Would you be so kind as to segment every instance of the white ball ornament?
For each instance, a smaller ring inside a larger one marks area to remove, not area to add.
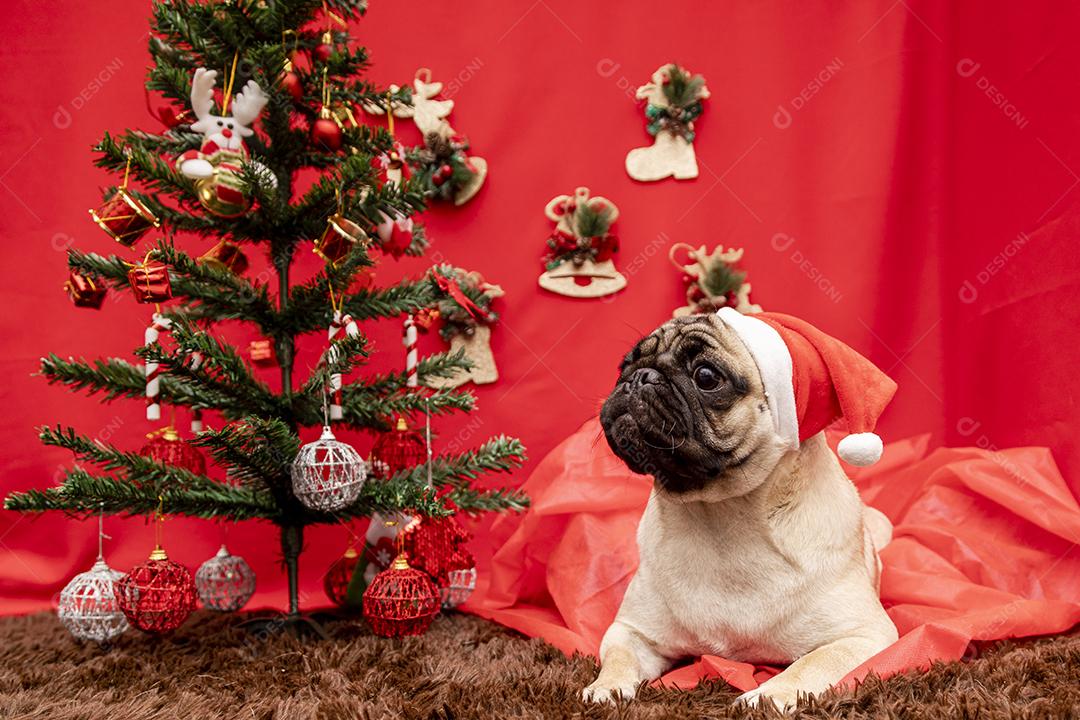
[[[67,630],[78,639],[106,643],[123,633],[129,626],[114,594],[114,582],[124,574],[109,567],[100,556],[91,569],[75,576],[61,591],[58,609],[58,617]]]
[[[230,554],[224,543],[215,556],[207,560],[200,566],[195,575],[195,584],[202,605],[209,609],[222,612],[232,612],[238,610],[245,605],[255,591],[256,583],[255,573],[243,558]]]
[[[337,440],[328,425],[323,427],[322,435],[317,441],[304,445],[293,462],[291,472],[293,492],[303,505],[313,510],[327,512],[339,510],[351,504],[358,498],[367,476],[366,463],[353,447]]]

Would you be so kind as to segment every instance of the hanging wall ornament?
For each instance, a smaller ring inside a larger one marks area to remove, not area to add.
[[[698,169],[693,143],[695,138],[694,123],[703,110],[703,100],[709,97],[703,76],[695,75],[674,63],[660,67],[653,75],[651,82],[638,88],[635,97],[646,102],[645,110],[648,133],[655,138],[652,146],[632,149],[626,156],[626,169],[631,178],[641,181],[656,181],[672,176],[679,180],[698,177]]]
[[[88,640],[103,644],[119,636],[129,627],[127,620],[119,605],[114,592],[114,584],[124,574],[109,567],[103,557],[103,520],[99,514],[98,544],[99,548],[97,559],[91,569],[75,576],[61,591],[58,608],[58,618],[68,631],[78,640]]]
[[[627,286],[626,278],[616,270],[612,258],[618,247],[618,239],[609,231],[618,217],[618,208],[604,197],[590,197],[588,187],[578,187],[573,195],[558,195],[546,205],[545,215],[557,224],[547,243],[547,252],[545,256],[545,271],[539,278],[539,285],[546,290],[571,297],[588,298],[599,297],[617,292]]]
[[[447,378],[429,378],[425,383],[431,388],[454,388],[471,381],[478,385],[493,383],[498,379],[498,371],[490,345],[492,327],[498,319],[498,315],[490,309],[492,302],[505,294],[500,286],[489,283],[477,272],[467,272],[457,269],[449,277],[440,270],[433,270],[433,276],[444,294],[428,321],[419,323],[420,327],[426,329],[437,319],[441,321],[440,336],[450,343],[450,353],[462,352],[471,365],[469,370],[459,369]],[[470,297],[470,293],[478,299],[474,302]]]
[[[407,153],[408,162],[426,187],[427,197],[450,202],[460,207],[478,193],[486,178],[487,164],[483,158],[468,156],[469,143],[466,137],[455,134],[445,136],[437,132],[425,134],[423,146],[414,148]]]
[[[261,367],[269,367],[276,364],[276,357],[272,341],[266,338],[250,341],[248,350],[250,358],[255,365]]]
[[[254,80],[250,80],[232,101],[232,112],[228,114],[232,77],[224,92],[225,100],[221,115],[214,114],[214,89],[217,75],[216,71],[198,67],[193,76],[191,94],[192,109],[198,120],[190,126],[192,131],[203,133],[201,148],[183,153],[176,161],[177,168],[184,175],[195,180],[200,203],[210,212],[221,217],[239,217],[251,207],[251,199],[244,194],[244,184],[240,176],[244,165],[250,165],[270,184],[276,186],[276,179],[268,169],[249,158],[244,139],[254,133],[251,127],[269,100]],[[233,76],[237,66],[234,59]]]
[[[206,460],[202,453],[188,441],[181,439],[173,426],[169,425],[146,435],[150,442],[141,448],[138,454],[163,464],[184,469],[199,475],[206,475]]]
[[[124,246],[131,247],[152,228],[160,228],[160,222],[147,206],[129,192],[128,187],[130,176],[131,157],[130,150],[125,150],[127,161],[123,184],[104,203],[98,210],[88,210],[95,223],[111,237]]]
[[[337,440],[328,425],[324,425],[321,437],[316,441],[304,445],[293,462],[291,472],[293,494],[309,509],[325,512],[332,512],[348,506],[358,498],[367,476],[366,463],[351,446]]]
[[[255,573],[243,558],[230,554],[224,543],[215,556],[205,561],[195,573],[195,584],[199,598],[205,608],[221,612],[233,612],[243,607],[254,593],[256,585]]]
[[[201,264],[223,270],[227,270],[236,275],[242,275],[248,268],[248,260],[238,244],[227,239],[223,239],[197,259]]]
[[[72,271],[64,285],[65,290],[75,306],[96,309],[100,309],[106,296],[106,288],[99,278],[89,274],[82,274]]]
[[[454,100],[439,98],[444,84],[431,81],[431,71],[427,68],[419,68],[414,77],[411,105],[388,103],[394,116],[413,120],[425,140],[425,144],[406,153],[407,161],[425,181],[430,196],[454,202],[455,205],[462,205],[476,195],[486,179],[489,165],[483,157],[468,156],[469,142],[453,129],[447,119],[454,107]],[[366,109],[373,114],[382,114],[384,109],[369,104]],[[400,91],[397,85],[390,85],[392,94]]]
[[[743,249],[726,249],[720,244],[710,253],[704,245],[696,249],[685,243],[676,243],[669,249],[669,258],[673,265],[681,271],[681,277],[686,289],[686,306],[674,310],[673,317],[704,313],[714,313],[723,307],[731,307],[746,315],[761,312],[761,306],[750,302],[751,284],[745,281],[746,273],[735,266],[743,256]],[[682,253],[686,253],[683,258],[678,257]]]

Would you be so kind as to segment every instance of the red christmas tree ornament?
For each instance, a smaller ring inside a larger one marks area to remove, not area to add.
[[[131,247],[149,230],[160,226],[160,222],[147,206],[129,193],[125,187],[121,187],[98,209],[88,210],[94,222],[112,238],[123,245]]]
[[[457,570],[465,570],[475,567],[475,560],[466,546],[472,535],[465,530],[453,515],[441,518],[425,517],[414,527],[403,531],[403,547],[415,566],[429,575],[442,587],[449,583],[450,573]]]
[[[343,136],[342,129],[334,119],[331,110],[324,105],[320,110],[318,118],[312,123],[311,132],[312,142],[319,148],[328,152],[335,152],[341,149]]]
[[[312,54],[313,58],[321,62],[326,62],[330,57],[334,51],[333,42],[333,36],[331,31],[328,30],[322,35],[320,44],[313,49]]]
[[[145,262],[134,266],[128,272],[129,284],[138,302],[143,303],[158,303],[166,301],[172,297],[171,284],[167,266],[157,262]]]
[[[182,468],[199,475],[206,475],[206,460],[202,453],[189,442],[180,438],[176,430],[171,425],[147,435],[151,441],[140,450],[140,454],[153,460],[170,466]]]
[[[106,287],[88,275],[83,275],[73,271],[66,282],[64,288],[76,307],[86,307],[100,310],[106,295]]]
[[[182,565],[169,559],[160,545],[150,554],[148,561],[135,567],[128,573],[116,581],[114,589],[118,604],[130,624],[144,632],[156,634],[169,632],[179,627],[196,607],[196,587],[191,573]]]
[[[421,464],[426,458],[426,447],[423,436],[419,433],[410,429],[404,417],[399,417],[394,430],[381,435],[373,445],[371,453],[373,469],[377,477],[386,479],[400,471]]]
[[[256,366],[263,367],[268,367],[273,366],[276,362],[276,357],[272,341],[268,339],[253,340],[249,344],[249,354],[252,361]]]
[[[248,260],[238,244],[229,240],[223,239],[204,254],[199,257],[199,262],[205,265],[229,271],[237,275],[243,274],[248,268]]]
[[[324,590],[329,600],[339,607],[345,608],[348,604],[348,588],[357,567],[360,563],[361,558],[359,554],[353,547],[349,547],[341,557],[334,561],[324,576]]]
[[[440,608],[440,594],[437,586],[427,574],[409,566],[405,553],[400,553],[391,567],[377,574],[363,595],[363,613],[375,634],[384,637],[398,637],[422,634],[427,631]]]

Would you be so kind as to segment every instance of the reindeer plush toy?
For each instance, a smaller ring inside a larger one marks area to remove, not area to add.
[[[254,134],[251,126],[267,103],[267,97],[255,81],[251,79],[233,99],[229,116],[212,114],[217,71],[198,68],[194,73],[190,98],[193,112],[198,120],[190,125],[192,130],[203,134],[203,141],[199,150],[188,150],[177,159],[177,168],[184,175],[195,180],[200,202],[212,213],[225,217],[233,217],[243,214],[251,206],[251,200],[244,193],[240,174],[244,164],[253,165],[258,173],[273,185],[277,185],[273,175],[265,166],[249,159],[244,139]]]

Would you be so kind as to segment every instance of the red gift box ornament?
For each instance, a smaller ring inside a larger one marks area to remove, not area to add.
[[[172,298],[172,292],[168,269],[163,263],[147,261],[132,267],[128,273],[129,282],[136,299],[140,303],[159,303]]]
[[[252,361],[256,366],[267,367],[275,365],[276,359],[273,343],[268,339],[253,340],[249,344],[249,354]]]
[[[199,475],[206,475],[206,460],[202,453],[188,441],[181,439],[174,427],[170,425],[148,434],[146,438],[150,440],[138,453],[143,456],[165,465],[182,468]]]
[[[71,272],[69,278],[65,283],[64,288],[76,307],[86,307],[100,310],[106,295],[106,287],[97,283],[93,277],[75,272]]]

